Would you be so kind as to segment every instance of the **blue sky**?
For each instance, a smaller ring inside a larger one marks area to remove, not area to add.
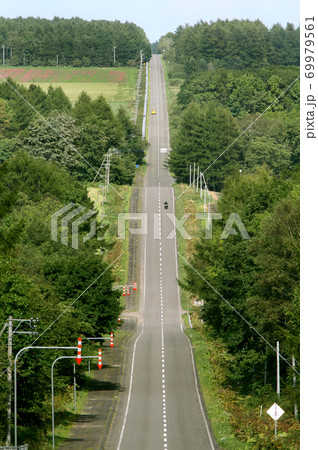
[[[1,0],[0,16],[13,18],[19,16],[26,17],[31,16],[51,19],[55,16],[69,18],[77,16],[87,20],[95,19],[116,20],[133,22],[142,27],[145,31],[150,41],[154,42],[169,31],[175,31],[178,25],[193,24],[201,19],[205,21],[214,21],[218,19],[246,19],[253,20],[260,19],[268,28],[279,21],[284,27],[288,21],[297,26],[299,25],[299,0],[159,0],[155,1],[149,0],[52,0],[48,2],[37,0],[19,0],[7,1]]]

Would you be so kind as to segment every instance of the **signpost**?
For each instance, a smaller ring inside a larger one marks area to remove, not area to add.
[[[277,421],[284,413],[283,409],[278,405],[275,402],[267,411],[268,414],[272,417],[275,422],[275,439],[277,439]]]

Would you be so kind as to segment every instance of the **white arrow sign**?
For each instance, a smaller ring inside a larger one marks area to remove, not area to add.
[[[278,405],[275,402],[267,411],[268,414],[276,421],[284,414],[284,410]]]

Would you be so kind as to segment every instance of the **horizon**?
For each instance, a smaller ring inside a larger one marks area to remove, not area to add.
[[[269,0],[263,4],[256,4],[250,0],[241,0],[238,4],[237,0],[225,0],[221,3],[216,3],[212,0],[197,0],[195,4],[190,0],[163,0],[160,4],[154,4],[149,0],[135,0],[134,4],[127,0],[122,0],[119,8],[118,4],[103,5],[98,0],[91,0],[89,4],[83,0],[70,0],[66,2],[62,0],[58,0],[53,4],[44,4],[38,0],[30,0],[27,4],[22,0],[16,0],[15,2],[2,5],[1,17],[8,19],[14,19],[20,17],[25,18],[30,17],[51,20],[55,17],[69,19],[77,17],[86,21],[101,20],[111,21],[130,22],[135,24],[144,30],[149,41],[154,43],[169,32],[174,33],[178,26],[193,25],[201,21],[208,22],[215,22],[219,20],[245,20],[254,21],[259,20],[269,29],[276,24],[280,24],[284,29],[289,22],[296,28],[299,27],[300,19],[299,8],[301,3],[297,0]]]

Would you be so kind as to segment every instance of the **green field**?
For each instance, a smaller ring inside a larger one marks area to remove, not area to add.
[[[81,92],[85,91],[93,98],[99,97],[97,95],[103,94],[112,107],[116,109],[121,105],[131,108],[135,99],[135,89],[138,72],[137,68],[119,68],[115,70],[112,68],[88,68],[58,67],[54,68],[50,67],[11,67],[7,66],[0,69],[0,73],[2,77],[6,78],[10,76],[13,80],[19,83],[28,84],[34,83],[39,85],[46,91],[51,84],[55,87],[60,86],[73,103],[75,102]]]

